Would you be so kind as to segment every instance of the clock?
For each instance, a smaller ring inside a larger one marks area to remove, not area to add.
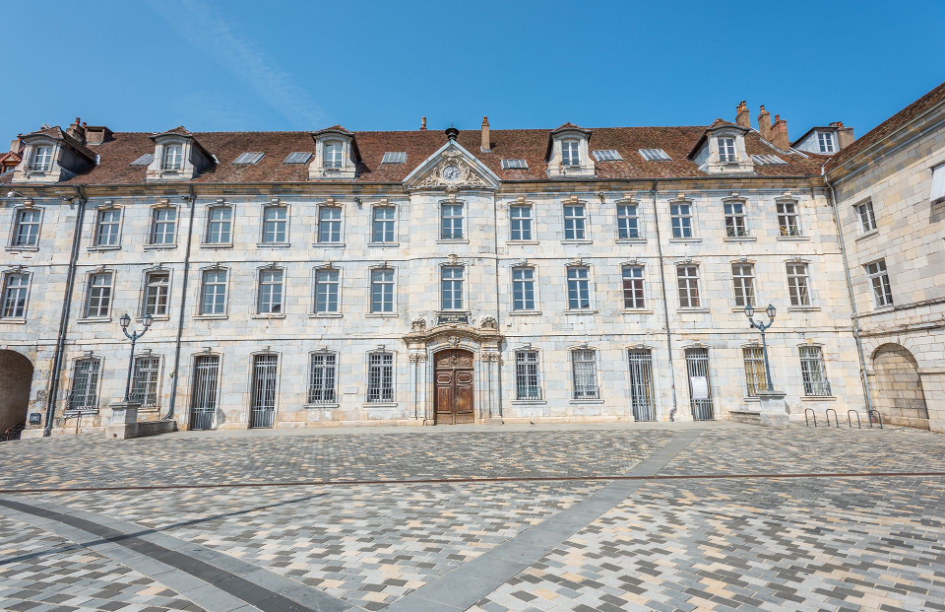
[[[453,165],[449,165],[444,168],[442,172],[442,176],[446,181],[451,183],[456,182],[460,179],[460,170],[457,166]]]

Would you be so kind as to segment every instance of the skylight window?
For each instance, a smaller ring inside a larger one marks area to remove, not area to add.
[[[764,154],[762,155],[752,155],[751,157],[754,163],[761,165],[786,165],[789,163],[777,156],[768,154]]]
[[[260,152],[248,152],[240,154],[233,162],[233,165],[253,165],[259,162],[263,158],[265,154]]]
[[[130,163],[129,166],[148,166],[152,163],[154,159],[154,155],[151,153],[147,153],[138,158]]]
[[[309,162],[313,156],[313,154],[309,152],[294,152],[290,153],[283,163],[286,164],[305,164]]]
[[[528,169],[528,165],[526,159],[501,159],[501,168],[505,170],[520,169]]]
[[[407,152],[385,152],[384,156],[382,160],[382,164],[402,164],[406,163],[407,157]]]
[[[639,152],[642,157],[647,161],[671,161],[671,157],[662,149],[640,149]]]
[[[596,150],[591,152],[596,161],[600,162],[607,161],[622,161],[622,158],[618,151],[614,150]]]

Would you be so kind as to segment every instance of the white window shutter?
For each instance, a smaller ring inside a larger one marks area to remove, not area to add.
[[[933,174],[931,192],[931,200],[933,203],[940,200],[945,199],[945,164],[941,164],[933,169]]]

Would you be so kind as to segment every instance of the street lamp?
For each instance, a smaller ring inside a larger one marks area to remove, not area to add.
[[[772,304],[767,307],[766,312],[769,317],[769,322],[766,324],[762,322],[756,322],[753,318],[754,312],[754,308],[750,302],[745,307],[745,313],[752,327],[759,329],[761,334],[763,349],[763,356],[765,368],[767,385],[766,385],[768,392],[773,391],[773,386],[767,349],[765,335],[766,330],[772,326],[776,315],[776,309]]]
[[[151,314],[145,314],[143,318],[143,331],[129,333],[128,328],[131,322],[131,317],[126,313],[120,317],[120,323],[123,333],[131,342],[131,351],[124,400],[126,403],[130,401],[130,389],[134,360],[134,348],[137,340],[141,338],[146,333],[153,322],[153,318]]]

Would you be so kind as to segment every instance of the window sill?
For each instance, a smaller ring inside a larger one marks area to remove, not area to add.
[[[863,233],[854,240],[857,241],[864,240],[875,236],[879,234],[878,229],[873,229],[873,230]]]
[[[895,305],[887,305],[886,306],[882,306],[874,307],[870,314],[881,314],[895,311]]]
[[[68,417],[91,416],[96,415],[100,412],[98,408],[81,408],[79,409],[63,410],[63,417]]]
[[[710,311],[710,309],[705,307],[696,307],[692,308],[678,308],[677,311],[680,314],[708,314]]]
[[[263,313],[261,314],[255,314],[250,317],[253,319],[285,319],[287,314],[281,313]]]
[[[615,240],[615,244],[644,244],[648,241],[644,238],[625,238],[621,239],[619,238]]]
[[[233,243],[201,243],[200,246],[201,248],[212,249],[233,249]]]
[[[110,317],[84,317],[76,320],[76,323],[84,324],[89,323],[110,323],[113,319]]]
[[[637,314],[641,315],[646,314],[653,314],[654,311],[651,309],[643,308],[637,309],[629,308],[625,308],[620,311],[624,314]]]
[[[821,307],[817,306],[791,306],[787,308],[787,312],[814,312],[821,311]]]
[[[383,407],[394,408],[399,406],[399,402],[366,402],[361,406],[364,408],[381,408]]]
[[[828,402],[833,402],[837,401],[837,397],[833,396],[808,396],[800,396],[800,400],[804,402],[821,402],[819,401]]]
[[[469,239],[439,239],[434,242],[437,244],[469,244]]]
[[[703,239],[699,238],[671,238],[667,241],[670,243],[679,243],[683,244],[690,243],[701,243]]]
[[[522,310],[520,311],[509,311],[507,314],[514,317],[516,316],[520,317],[525,316],[540,316],[542,313],[542,311],[534,310]]]
[[[561,240],[561,244],[566,245],[576,245],[593,244],[593,240],[589,239],[565,239]]]
[[[810,240],[810,236],[777,236],[777,241],[792,242],[801,242]]]
[[[147,244],[143,245],[143,250],[160,250],[175,249],[179,246],[175,243],[173,244]]]
[[[334,403],[306,404],[302,407],[307,410],[328,409],[332,409],[340,407],[339,403],[336,402]]]
[[[118,245],[97,245],[88,247],[88,251],[92,252],[120,250],[122,248],[120,244]]]
[[[525,399],[523,400],[511,400],[511,405],[543,405],[547,404],[547,401],[542,399]]]
[[[743,402],[748,403],[760,403],[760,398],[756,396],[746,396],[744,397],[743,398]]]
[[[165,322],[170,320],[170,315],[152,315],[152,320],[154,321]],[[143,317],[139,316],[134,318],[136,322],[143,322]]]
[[[257,244],[257,248],[278,248],[276,249],[290,248],[292,244],[288,243],[269,243],[259,242]]]
[[[39,246],[8,246],[5,251],[12,252],[39,252]]]
[[[509,246],[517,246],[538,245],[540,241],[536,240],[508,240],[506,244]]]
[[[341,318],[344,316],[343,313],[310,313],[308,316],[313,319],[320,318]]]
[[[744,306],[740,307],[738,306],[734,306],[736,307],[732,307],[731,311],[734,313],[740,313],[744,315],[745,311],[745,307]],[[756,304],[755,308],[761,312],[763,313],[765,312],[763,308],[759,308]]]
[[[751,236],[740,236],[728,237],[728,236],[723,240],[726,242],[733,242],[737,243],[742,242],[756,242],[758,238]]]
[[[366,245],[370,248],[394,248],[400,246],[400,242],[371,242]]]
[[[575,316],[594,315],[598,313],[598,310],[585,309],[583,310],[567,310],[563,313],[567,316]]]
[[[27,323],[27,318],[19,318],[11,317],[9,318],[0,318],[0,324],[7,324],[22,325]]]
[[[346,247],[346,244],[342,242],[316,242],[312,244],[312,248],[337,248],[342,249]]]
[[[192,318],[195,320],[224,320],[228,319],[228,314],[206,314],[204,315],[196,315]]]
[[[596,405],[603,404],[604,400],[599,398],[595,399],[589,399],[571,399],[569,403],[573,405],[595,404]]]
[[[366,313],[364,316],[367,318],[397,318],[400,316],[399,313]]]

